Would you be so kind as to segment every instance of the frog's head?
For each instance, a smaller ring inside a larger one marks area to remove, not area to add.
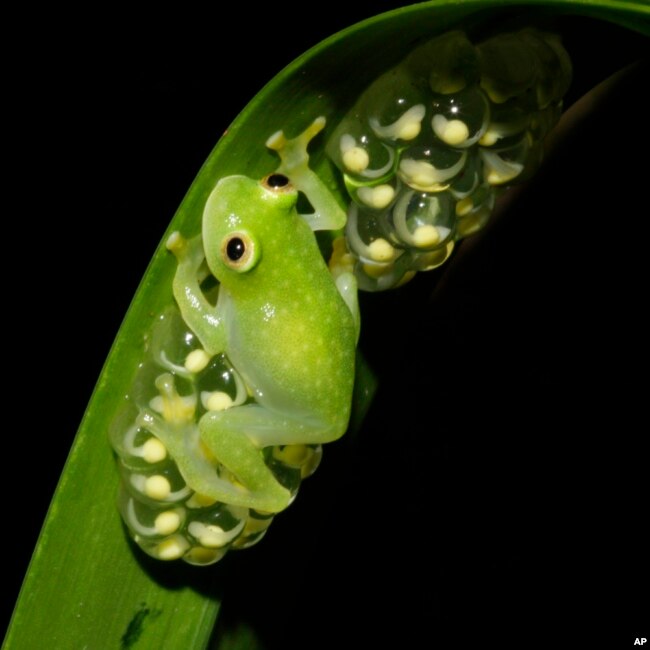
[[[203,239],[207,263],[212,273],[226,286],[236,281],[237,277],[252,271],[258,266],[263,257],[273,257],[280,245],[282,237],[277,237],[293,222],[298,193],[285,175],[274,173],[259,181],[243,176],[229,176],[221,179],[208,198],[203,215]]]

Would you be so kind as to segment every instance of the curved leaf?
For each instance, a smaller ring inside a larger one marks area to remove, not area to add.
[[[174,644],[170,647],[205,647],[218,609],[222,568],[198,576],[196,572],[149,564],[130,549],[113,506],[118,477],[106,438],[106,428],[134,372],[151,320],[172,300],[167,288],[174,266],[166,252],[159,247],[138,290],[100,378],[69,457],[28,573],[6,643],[7,648],[37,647],[45,638],[53,648],[93,647],[99,641],[105,647],[162,647],[162,639]],[[191,234],[197,230],[204,200],[219,176],[237,172],[259,177],[274,167],[276,159],[262,147],[267,136],[279,128],[299,131],[317,114],[325,114],[333,125],[368,81],[401,57],[418,37],[438,33],[458,24],[481,22],[515,14],[599,18],[648,35],[648,7],[642,3],[593,1],[489,2],[473,0],[464,2],[429,2],[402,8],[336,34],[294,61],[260,91],[233,123],[201,169],[170,226]],[[128,236],[130,225],[119,220],[102,228],[115,247],[112,265],[120,264],[122,240]],[[94,177],[92,191],[82,195],[101,203],[103,193],[112,189]],[[325,177],[334,177],[319,148],[313,154],[314,163]],[[60,362],[85,353],[73,336]],[[197,84],[185,101],[199,103],[207,101]],[[110,295],[91,296],[106,309],[110,307]],[[65,286],[68,292],[77,285],[78,266]],[[218,84],[220,62],[208,83]],[[281,41],[291,30],[283,28],[276,37]],[[146,197],[156,190],[145,186],[141,191]],[[83,297],[70,303],[83,308]],[[228,89],[219,101],[230,102]],[[47,389],[57,391],[56,381]]]

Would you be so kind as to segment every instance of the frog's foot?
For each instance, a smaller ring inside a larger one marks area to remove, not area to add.
[[[177,277],[182,280],[185,284],[193,283],[195,279],[199,283],[203,281],[207,276],[209,272],[205,263],[205,255],[203,247],[202,236],[200,235],[188,240],[175,230],[169,237],[166,243],[167,249],[173,253],[177,260],[178,264]]]
[[[331,423],[318,424],[316,418],[297,419],[288,414],[271,411],[258,404],[246,404],[226,411],[205,413],[199,423],[201,441],[219,463],[225,467],[246,490],[230,503],[268,512],[278,512],[288,506],[291,500],[291,491],[280,484],[265,460],[264,448],[288,445],[318,445],[338,439],[345,432],[347,420],[339,419]]]
[[[293,175],[301,173],[308,169],[309,157],[307,150],[308,146],[311,141],[325,126],[326,120],[323,116],[319,116],[303,132],[293,139],[287,139],[282,129],[269,137],[266,143],[266,146],[277,152],[281,160],[281,164],[277,171],[279,173],[283,173],[292,178]]]
[[[280,484],[264,460],[263,450],[246,433],[246,428],[241,428],[238,415],[243,415],[248,424],[251,407],[241,406],[231,410],[205,413],[199,424],[201,441],[219,463],[233,474],[240,489],[238,494],[228,495],[229,503],[261,511],[276,513],[286,508],[291,500],[291,492]],[[253,412],[257,414],[258,408],[252,408]]]
[[[326,121],[323,116],[319,116],[300,134],[295,138],[287,139],[282,129],[269,137],[266,143],[267,147],[277,152],[281,161],[275,173],[286,175],[297,190],[304,193],[314,209],[314,213],[302,215],[313,230],[337,230],[343,227],[346,221],[346,216],[344,211],[338,203],[331,190],[309,166],[309,155],[307,151],[308,146],[312,139],[325,127]]]
[[[247,491],[241,486],[219,475],[217,462],[202,443],[198,427],[194,422],[176,423],[166,420],[165,416],[148,409],[143,409],[136,420],[136,425],[152,434],[155,445],[152,452],[173,459],[184,482],[170,487],[169,480],[164,476],[155,475],[144,482],[140,491],[151,499],[168,501],[176,494],[186,498],[192,491],[231,505],[245,505],[247,498]]]
[[[347,246],[345,237],[339,235],[332,243],[332,252],[328,264],[329,269],[334,279],[345,273],[354,273],[354,258],[349,251]]]
[[[159,394],[150,400],[150,407],[164,418],[165,421],[173,425],[178,426],[193,422],[196,409],[197,401],[196,396],[192,394],[186,396],[182,396],[178,393],[173,375],[167,372],[158,376],[155,381],[155,385],[159,392]]]

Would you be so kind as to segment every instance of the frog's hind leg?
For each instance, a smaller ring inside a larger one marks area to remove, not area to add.
[[[137,424],[148,431],[162,443],[176,464],[180,473],[188,485],[193,491],[225,503],[240,505],[239,501],[245,493],[241,488],[225,478],[220,478],[214,463],[204,452],[202,448],[198,426],[192,422],[172,424],[145,408],[138,417]]]
[[[207,413],[202,417],[199,426],[202,441],[219,462],[229,470],[246,489],[236,504],[268,512],[279,512],[289,505],[291,495],[289,491],[280,484],[264,461],[263,448],[267,446],[322,442],[316,438],[323,437],[322,443],[332,439],[321,427],[312,426],[273,412],[259,405],[249,404],[225,411]],[[322,435],[313,435],[318,430]]]

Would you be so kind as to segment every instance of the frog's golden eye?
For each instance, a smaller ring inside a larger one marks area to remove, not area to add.
[[[267,189],[273,192],[278,193],[293,192],[294,188],[288,177],[280,173],[272,173],[264,178],[262,181],[262,185]]]
[[[239,231],[228,234],[223,240],[221,246],[221,258],[225,265],[231,269],[240,272],[246,272],[253,268],[259,260],[260,256],[260,252],[259,247],[253,238],[247,233],[242,231]]]

